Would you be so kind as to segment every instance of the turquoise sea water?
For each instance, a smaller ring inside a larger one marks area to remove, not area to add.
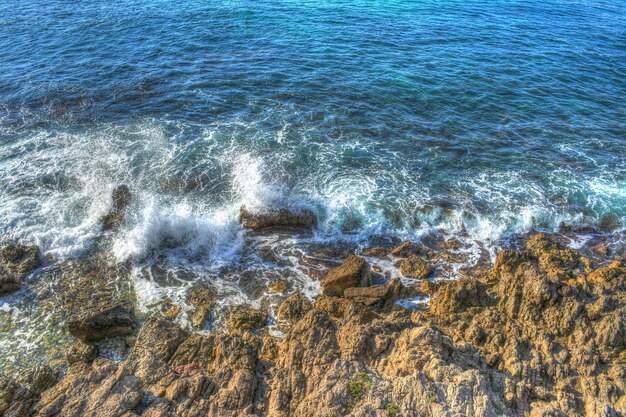
[[[144,260],[162,255],[210,266],[238,259],[244,234],[236,221],[240,204],[262,209],[279,205],[312,207],[321,219],[315,240],[354,240],[364,245],[379,235],[417,238],[428,231],[462,235],[491,248],[509,234],[535,229],[556,230],[560,224],[599,226],[610,232],[623,229],[626,207],[626,1],[155,1],[7,1],[0,3],[0,231],[3,237],[39,243],[44,252],[61,257],[80,256],[101,234],[100,218],[111,207],[110,192],[117,184],[129,184],[134,198],[127,222],[111,249],[120,259]]]

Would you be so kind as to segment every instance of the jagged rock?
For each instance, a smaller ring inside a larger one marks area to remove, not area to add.
[[[30,246],[10,244],[4,247],[0,252],[0,295],[18,290],[21,286],[21,280],[35,269],[41,265],[41,261],[39,247],[35,245]]]
[[[279,319],[287,323],[283,339],[246,331],[212,332],[208,335],[189,334],[170,321],[152,317],[145,322],[127,359],[119,363],[97,358],[91,365],[77,361],[62,381],[43,393],[33,412],[39,416],[59,416],[226,417],[252,416],[262,417],[359,416],[458,416],[476,417],[513,416],[618,416],[626,414],[626,314],[623,309],[625,290],[614,283],[622,281],[621,263],[598,268],[588,276],[563,270],[569,279],[550,273],[537,255],[555,249],[542,243],[520,252],[503,251],[490,274],[444,283],[434,292],[429,311],[370,308],[353,300],[358,296],[366,295],[394,297],[414,293],[397,279],[384,286],[350,288],[344,291],[345,298],[320,296],[312,306],[301,294],[288,297],[278,308]],[[0,411],[14,397],[16,389],[0,383]]]
[[[462,278],[458,280],[450,282],[438,289],[431,301],[431,311],[440,315],[447,315],[451,313],[456,313],[463,312],[472,307],[485,307],[489,299],[485,285],[471,278]]]
[[[371,269],[369,264],[362,258],[351,255],[341,266],[331,269],[321,282],[321,289],[323,294],[333,296],[342,296],[345,289],[351,287],[365,287],[371,285]]]
[[[126,210],[131,201],[132,195],[128,186],[124,185],[120,185],[113,190],[111,195],[112,201],[112,210],[103,217],[103,230],[117,230],[123,223]]]
[[[85,341],[92,341],[114,336],[123,336],[131,333],[132,327],[135,323],[135,314],[133,304],[127,301],[117,301],[104,300],[90,304],[84,305],[81,310],[72,313],[68,321],[68,329],[71,334]]]
[[[416,255],[410,255],[400,264],[400,273],[404,276],[408,278],[419,279],[424,279],[429,275],[431,270],[431,266],[429,262],[421,258]]]
[[[232,330],[253,330],[266,326],[268,319],[268,314],[252,308],[234,307],[231,314],[226,321],[226,326]]]
[[[407,257],[411,255],[420,254],[420,247],[413,243],[414,242],[406,241],[396,247],[391,250],[391,255],[398,257]]]
[[[195,307],[195,309],[190,318],[193,326],[197,329],[202,329],[215,305],[217,294],[208,288],[199,288],[191,291],[188,300],[191,305]]]
[[[537,258],[539,267],[550,276],[557,276],[560,278],[566,278],[580,275],[584,273],[588,273],[590,269],[590,261],[582,256],[575,250],[561,247],[555,240],[549,238],[543,234],[536,234],[530,238],[527,243],[526,248],[530,255]]]
[[[287,332],[293,324],[301,319],[313,307],[311,302],[303,293],[294,293],[281,302],[277,310],[277,323],[280,330],[284,332]]]
[[[91,363],[96,357],[98,353],[98,348],[94,345],[85,343],[81,341],[79,341],[72,346],[71,346],[65,354],[65,359],[70,365],[81,362],[86,363]]]
[[[1,295],[19,290],[21,287],[21,280],[16,277],[12,275],[4,275],[0,277],[0,295]]]
[[[307,209],[302,209],[297,212],[284,209],[274,209],[263,212],[255,213],[242,206],[240,209],[240,222],[244,227],[256,230],[267,228],[284,227],[310,229],[314,228],[317,224],[317,219],[314,213]]]
[[[44,391],[52,386],[57,382],[58,374],[47,366],[38,366],[18,379],[14,380],[8,377],[0,375],[0,415],[8,417],[29,417],[33,415],[32,408]]]

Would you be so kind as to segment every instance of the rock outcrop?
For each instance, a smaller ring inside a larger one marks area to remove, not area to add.
[[[311,210],[306,209],[302,209],[298,211],[293,211],[285,209],[271,209],[261,212],[255,212],[248,210],[244,205],[240,209],[240,222],[242,226],[254,230],[259,230],[269,228],[289,228],[312,229],[317,225],[317,218]]]
[[[448,282],[431,288],[432,298],[429,310],[386,309],[383,303],[362,302],[370,298],[382,299],[402,287],[398,282],[380,286],[342,288],[343,297],[321,296],[313,303],[298,293],[287,298],[278,309],[278,321],[286,335],[278,339],[259,329],[265,325],[259,312],[249,309],[234,310],[236,325],[204,335],[190,333],[164,318],[152,317],[144,323],[127,358],[118,363],[102,358],[91,361],[91,355],[77,355],[62,381],[45,391],[27,414],[40,416],[181,417],[203,416],[314,417],[454,416],[481,417],[506,416],[620,416],[626,413],[626,266],[620,261],[594,269],[578,252],[565,249],[552,241],[537,237],[522,252],[502,251],[489,275]],[[0,390],[0,402],[11,397]]]

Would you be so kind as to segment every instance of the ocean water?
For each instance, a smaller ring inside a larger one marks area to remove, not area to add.
[[[364,247],[381,238],[416,239],[433,232],[456,237],[493,253],[507,236],[532,230],[557,231],[562,224],[594,228],[608,234],[623,231],[626,208],[626,1],[529,0],[521,1],[350,1],[346,0],[168,1],[150,0],[28,1],[6,0],[0,3],[0,237],[39,244],[46,255],[62,259],[84,256],[105,236],[111,240],[107,250],[119,260],[136,264],[136,284],[146,306],[163,297],[184,297],[176,288],[191,285],[183,277],[174,285],[154,277],[154,265],[228,283],[233,300],[246,301],[241,280],[216,277],[223,268],[262,265],[253,248],[272,247],[280,259],[258,274],[284,274],[313,294],[316,288],[297,264],[307,244],[350,242]],[[259,210],[282,206],[313,209],[321,221],[313,236],[252,237],[237,224],[241,204]],[[118,234],[103,233],[100,219],[111,207],[111,190],[126,183],[134,196],[124,225]]]

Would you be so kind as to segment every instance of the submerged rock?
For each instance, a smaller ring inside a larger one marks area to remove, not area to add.
[[[112,190],[112,203],[113,203],[111,211],[103,217],[103,230],[116,230],[123,224],[126,209],[130,203],[132,196],[129,187],[125,185],[121,185]]]
[[[81,310],[71,313],[67,324],[69,332],[80,339],[86,341],[94,341],[108,337],[119,336],[124,336],[131,333],[132,327],[135,323],[135,313],[133,303],[126,301],[117,301],[103,300],[86,305],[85,304]]]
[[[326,275],[321,282],[321,289],[323,294],[333,296],[343,296],[345,288],[356,287],[365,287],[371,285],[371,269],[369,264],[363,258],[351,255],[341,266],[331,269]]]
[[[256,230],[267,228],[283,227],[309,229],[314,228],[317,224],[317,218],[311,210],[303,209],[297,212],[284,209],[272,209],[266,212],[260,212],[256,213],[249,210],[243,205],[240,209],[240,222],[244,227]]]
[[[4,246],[0,252],[0,295],[15,291],[21,288],[21,282],[24,277],[41,265],[41,260],[39,247],[35,245],[30,246],[15,244]]]

